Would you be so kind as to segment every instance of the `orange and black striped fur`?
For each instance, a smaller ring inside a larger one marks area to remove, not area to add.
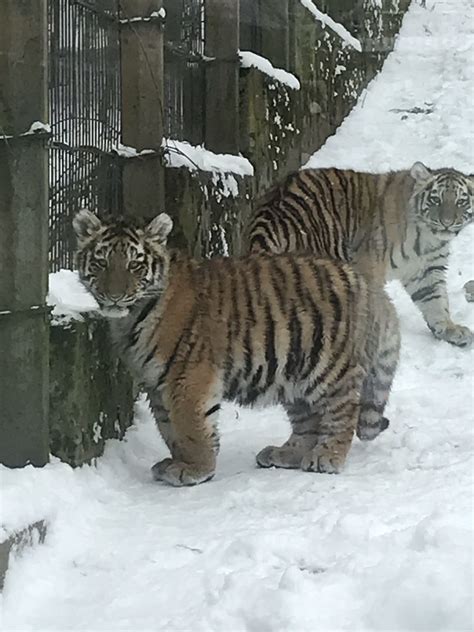
[[[382,174],[371,174],[333,168],[304,170],[291,174],[259,201],[248,227],[246,248],[248,252],[311,252],[317,255],[349,262],[375,280],[399,279],[421,311],[428,326],[436,337],[459,346],[470,345],[474,336],[468,328],[454,323],[450,316],[445,276],[448,263],[449,243],[463,227],[472,221],[474,201],[474,179],[452,169],[430,170],[421,163],[415,163],[411,170]]]
[[[102,221],[85,209],[76,216],[73,224],[78,237],[77,264],[82,282],[96,298],[110,323],[118,348],[149,395],[159,430],[172,455],[153,467],[154,478],[176,485],[190,485],[209,480],[214,474],[218,444],[216,421],[222,400],[234,400],[243,405],[282,403],[288,412],[293,432],[284,446],[264,448],[256,458],[261,467],[273,466],[334,473],[343,467],[355,430],[361,439],[372,439],[389,424],[383,415],[397,363],[399,346],[398,325],[395,310],[382,290],[371,290],[363,277],[346,264],[301,256],[254,255],[239,259],[225,258],[198,261],[166,249],[166,240],[172,224],[168,215],[161,214],[142,229],[125,220]]]

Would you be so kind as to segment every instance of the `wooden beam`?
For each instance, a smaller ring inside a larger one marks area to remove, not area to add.
[[[239,0],[205,0],[205,55],[211,60],[207,62],[206,71],[205,124],[205,143],[207,148],[218,153],[239,153],[239,60],[238,56],[239,44]]]
[[[47,91],[47,0],[2,0],[0,27],[0,335],[0,463],[12,467],[20,467],[30,463],[40,467],[48,461],[49,335],[46,302],[48,274],[48,188],[47,171],[48,157],[44,133],[26,134],[34,122],[48,123]]]
[[[162,0],[120,0],[121,31],[122,114],[122,143],[139,151],[152,150],[155,156],[146,155],[125,160],[123,172],[123,203],[125,212],[132,215],[151,217],[164,208],[164,176],[161,155],[163,132],[163,28],[159,13],[162,6]]]

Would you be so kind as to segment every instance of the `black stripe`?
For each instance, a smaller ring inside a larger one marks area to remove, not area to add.
[[[411,297],[414,302],[432,300],[435,298],[439,298],[439,295],[435,295],[432,293],[436,290],[436,285],[422,288],[411,294]]]
[[[155,356],[157,349],[157,345],[155,345],[151,351],[147,355],[143,364],[144,365],[151,361]]]
[[[427,276],[433,272],[446,272],[447,268],[445,265],[433,265],[435,266],[430,266],[424,270],[421,280],[425,279]]]
[[[394,269],[398,269],[398,267],[394,261],[393,256],[393,252],[394,248],[393,243],[390,248],[390,259],[391,267]]]
[[[290,341],[286,365],[284,370],[286,378],[289,379],[295,374],[296,368],[299,363],[301,352],[302,328],[301,323],[297,315],[296,305],[293,303],[291,311],[289,324],[290,336]]]
[[[419,227],[417,225],[416,228],[416,237],[414,245],[414,249],[415,253],[419,256],[421,255],[420,242],[421,232]]]
[[[252,344],[250,328],[248,324],[247,327],[244,338],[243,342],[244,360],[244,379],[248,379],[252,372],[253,368],[253,364],[252,359],[253,355],[252,350]]]
[[[172,353],[171,353],[167,362],[165,365],[164,369],[161,373],[158,380],[157,386],[160,386],[165,380],[170,370],[172,365],[176,358],[176,354],[181,343],[184,337],[186,332],[184,330],[180,336],[174,348]]]
[[[135,330],[136,326],[144,320],[156,304],[160,296],[154,296],[146,302],[145,306],[143,307],[134,323],[133,329]]]
[[[275,324],[272,315],[269,301],[267,300],[265,307],[265,358],[267,365],[267,374],[265,386],[265,389],[269,387],[274,381],[277,368],[277,360],[275,350]]]
[[[207,411],[206,410],[205,417],[207,417],[212,415],[215,413],[220,410],[221,406],[220,404],[217,404],[213,406]]]

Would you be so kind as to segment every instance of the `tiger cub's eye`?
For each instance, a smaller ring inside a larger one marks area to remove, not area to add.
[[[462,197],[457,200],[456,205],[461,208],[468,207],[470,203],[469,198],[467,197]]]
[[[144,262],[138,261],[133,261],[129,263],[128,267],[131,272],[138,272],[143,270],[145,266]]]
[[[91,261],[90,266],[92,272],[97,272],[105,269],[107,265],[107,263],[105,259],[93,259],[95,260]]]

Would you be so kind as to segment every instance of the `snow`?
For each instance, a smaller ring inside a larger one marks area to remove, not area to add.
[[[202,146],[194,146],[187,142],[170,139],[163,139],[162,147],[165,149],[165,164],[169,167],[185,167],[193,171],[198,170],[223,174],[233,174],[241,176],[249,176],[253,175],[254,171],[253,167],[249,160],[240,155],[224,154],[216,154],[206,149]],[[119,143],[111,148],[119,155],[124,158],[134,158],[157,153],[152,149],[144,149],[139,152],[136,148]]]
[[[21,137],[38,134],[51,134],[51,128],[50,124],[39,121],[34,121],[26,132],[19,134]],[[1,132],[1,137],[5,139],[10,139],[16,137],[13,135],[8,135]]]
[[[320,11],[311,0],[300,0],[301,4],[310,11],[315,18],[322,23],[324,29],[326,26],[333,31],[343,40],[344,44],[349,45],[361,53],[362,49],[360,42],[341,24],[336,22],[328,15]]]
[[[140,22],[148,22],[157,19],[164,19],[166,16],[166,11],[163,7],[159,11],[155,11],[151,12],[148,16],[141,17],[141,16],[134,17],[121,19],[119,20],[120,24],[124,24]]]
[[[67,323],[70,319],[82,320],[82,313],[98,310],[98,305],[93,297],[84,287],[79,280],[77,272],[63,269],[57,272],[49,274],[49,289],[47,299],[47,304],[53,308],[52,311],[53,323]]]
[[[375,172],[406,169],[419,159],[434,168],[450,166],[468,173],[473,173],[474,139],[474,83],[473,62],[474,54],[473,7],[469,0],[447,0],[440,2],[427,1],[427,9],[423,9],[415,2],[404,19],[402,36],[396,40],[395,49],[385,62],[382,73],[377,76],[333,137],[329,138],[324,147],[310,158],[305,167],[337,166]],[[357,151],[346,151],[349,146]]]
[[[1,470],[1,520],[5,532],[45,517],[50,527],[44,544],[15,559],[6,579],[0,616],[3,630],[41,630],[209,632],[333,632],[338,631],[459,632],[473,629],[473,351],[455,348],[432,337],[415,307],[397,283],[389,288],[401,317],[402,339],[401,361],[387,413],[392,425],[374,443],[354,442],[344,473],[336,476],[254,468],[254,454],[265,445],[286,440],[289,430],[280,408],[252,411],[225,405],[222,412],[222,448],[214,481],[192,488],[173,489],[153,482],[148,467],[167,454],[144,401],[138,401],[135,424],[122,442],[109,440],[104,456],[94,465],[74,470],[56,460],[43,469]],[[427,11],[414,3],[406,17],[396,49],[354,113],[313,159],[312,164],[334,164],[368,169],[405,168],[415,160],[466,167],[472,164],[473,134],[471,54],[473,39],[469,0],[427,1]],[[455,239],[448,281],[454,316],[458,322],[474,327],[474,308],[464,300],[463,284],[474,277],[473,230],[470,226]],[[420,106],[432,102],[434,112],[403,115],[392,111]]]
[[[144,149],[140,151],[133,147],[119,143],[112,146],[112,150],[120,156],[124,158],[135,158],[141,156],[148,155],[157,153],[151,149]]]
[[[280,68],[275,68],[268,59],[250,51],[239,51],[240,62],[242,67],[245,68],[253,67],[275,80],[286,85],[290,88],[296,90],[300,89],[300,83],[296,76],[289,72]]]
[[[165,158],[167,166],[172,167],[185,167],[193,171],[198,169],[204,171],[224,173],[231,173],[241,176],[252,176],[255,170],[249,160],[240,155],[226,154],[216,154],[206,149],[202,146],[193,146],[187,142],[170,139],[164,139],[163,146],[166,151]]]
[[[36,121],[31,124],[31,125],[29,129],[25,134],[25,135],[30,134],[34,134],[43,132],[44,133],[51,133],[51,128],[50,124],[41,122],[42,121]]]

